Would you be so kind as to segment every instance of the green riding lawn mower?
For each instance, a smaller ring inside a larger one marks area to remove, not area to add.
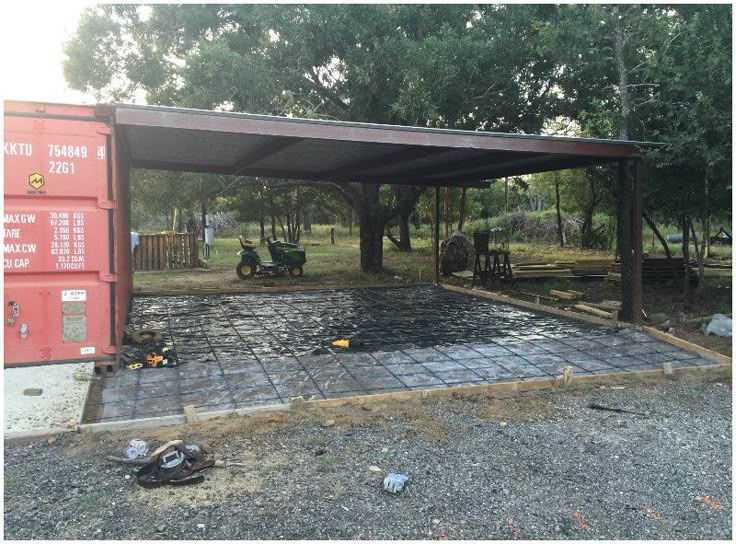
[[[247,239],[241,235],[239,239],[242,248],[238,253],[240,260],[236,268],[237,275],[242,279],[249,279],[255,276],[282,276],[288,273],[291,277],[299,277],[303,276],[303,266],[306,261],[306,255],[304,247],[296,244],[269,238],[265,238],[272,261],[262,261],[256,250],[256,242]]]

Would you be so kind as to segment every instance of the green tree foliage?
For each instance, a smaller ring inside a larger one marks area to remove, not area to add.
[[[136,99],[144,96],[149,103],[382,123],[531,133],[551,128],[588,136],[660,140],[669,144],[647,152],[649,160],[645,176],[645,211],[656,219],[679,222],[685,229],[697,218],[707,233],[710,217],[725,216],[729,210],[731,157],[731,7],[727,5],[226,5],[171,5],[148,6],[110,5],[88,9],[66,47],[65,73],[71,87],[94,92],[100,99]],[[361,224],[362,269],[379,270],[382,259],[382,236],[387,222],[406,226],[419,198],[416,217],[427,218],[432,196],[420,188],[374,187],[343,182],[322,187],[350,204]],[[560,174],[561,208],[568,213],[579,213],[587,234],[580,235],[585,244],[593,242],[592,212],[598,208],[618,218],[619,245],[627,243],[628,187],[609,169],[603,168]],[[467,206],[478,213],[499,213],[499,182],[487,191],[467,191]],[[517,180],[511,184],[512,210],[527,203],[551,202],[532,181]],[[459,207],[459,191],[452,192],[453,214]]]
[[[580,233],[580,245],[584,248],[601,247],[606,245],[601,235],[608,224],[594,225],[594,216],[601,208],[612,209],[612,203],[608,189],[613,185],[615,174],[609,167],[601,166],[582,169],[574,169],[543,173],[532,177],[530,181],[545,198],[549,202],[554,206],[557,199],[557,190],[559,190],[559,203],[561,212],[569,214],[579,214],[578,226]]]
[[[555,95],[550,92],[555,66],[536,52],[533,35],[524,22],[544,11],[543,7],[526,6],[519,10],[496,6],[436,5],[200,5],[158,5],[142,8],[114,5],[89,9],[66,48],[65,74],[73,87],[116,98],[132,98],[143,92],[149,103],[374,122],[504,130],[538,131]],[[356,211],[361,224],[361,267],[367,271],[379,271],[382,265],[382,242],[384,224],[399,214],[406,218],[422,191],[418,188],[386,191],[357,184],[342,183],[332,185]]]
[[[710,218],[730,212],[731,126],[731,5],[697,5],[625,6],[609,5],[561,6],[542,29],[544,47],[564,68],[558,82],[566,103],[566,115],[577,123],[584,133],[597,136],[660,140],[669,145],[647,151],[648,165],[645,176],[645,212],[658,219],[677,222],[685,230],[692,229],[693,218],[699,218],[704,229],[704,238],[708,239]],[[628,216],[626,187],[626,182],[614,188],[613,192],[618,201],[618,242],[622,258],[630,254],[626,245],[630,239],[627,222],[620,219]],[[702,286],[702,263],[707,251],[707,245],[699,253]]]

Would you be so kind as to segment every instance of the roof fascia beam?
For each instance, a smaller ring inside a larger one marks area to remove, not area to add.
[[[426,130],[415,127],[366,126],[340,122],[310,122],[306,120],[295,120],[226,114],[222,112],[184,111],[160,108],[127,107],[123,105],[115,105],[115,121],[116,125],[154,127],[173,129],[282,137],[433,147],[506,151],[609,157],[617,159],[640,157],[640,150],[636,143],[566,140],[561,138],[518,135],[506,135],[467,131],[445,132]]]

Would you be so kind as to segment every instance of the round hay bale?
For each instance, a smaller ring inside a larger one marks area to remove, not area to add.
[[[474,248],[472,240],[463,233],[459,231],[455,231],[445,240],[441,241],[440,252],[440,272],[445,276],[457,271],[461,271],[473,266]]]

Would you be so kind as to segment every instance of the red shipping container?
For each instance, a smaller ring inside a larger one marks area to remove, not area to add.
[[[115,358],[125,322],[131,287],[128,191],[127,169],[122,169],[116,160],[114,134],[110,117],[97,115],[102,109],[94,106],[75,106],[5,101],[4,168],[4,333],[4,365],[13,365],[81,361],[109,361]]]

